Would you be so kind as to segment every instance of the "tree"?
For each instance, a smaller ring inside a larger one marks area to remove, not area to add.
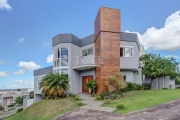
[[[17,89],[17,91],[21,91],[21,89]]]
[[[120,90],[121,89],[128,87],[127,86],[126,82],[124,80],[122,72],[121,74],[119,70],[116,70],[115,74],[107,77],[106,84],[107,87],[109,92],[112,93],[113,92],[118,93]]]
[[[24,96],[20,96],[16,98],[15,103],[19,104],[23,104],[23,99],[26,97]]]
[[[32,99],[34,98],[34,91],[30,91],[32,92],[29,92],[29,96],[31,100]]]
[[[140,57],[140,61],[142,62],[143,66],[142,72],[143,74],[151,79],[151,87],[152,89],[152,84],[154,79],[157,78],[159,78],[163,76],[163,77],[166,76],[171,76],[169,77],[174,78],[178,75],[179,71],[178,67],[179,63],[177,62],[176,61],[173,57],[167,57],[169,58],[163,57],[160,56],[160,55],[149,53],[151,54],[146,54]]]
[[[69,90],[69,80],[67,76],[62,74],[55,73],[51,73],[42,78],[42,80],[39,84],[39,89],[42,89],[42,96],[45,97],[49,96],[54,97],[61,97],[65,95],[67,90]]]

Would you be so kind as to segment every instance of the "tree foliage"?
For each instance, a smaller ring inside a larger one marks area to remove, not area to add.
[[[19,104],[23,104],[23,99],[26,97],[24,96],[20,96],[16,98],[15,103]]]
[[[175,61],[177,60],[172,57],[161,57],[160,55],[154,54],[150,53],[152,54],[146,54],[140,57],[140,61],[142,62],[143,66],[143,68],[142,73],[146,76],[150,78],[151,78],[151,85],[152,87],[152,82],[154,78],[156,78],[164,76],[171,76],[169,77],[174,78],[179,74],[179,70],[178,67],[179,63]]]
[[[34,98],[34,91],[30,91],[32,92],[29,92],[29,96],[31,100],[32,99]]]
[[[49,96],[56,97],[61,97],[65,95],[67,90],[69,90],[69,80],[67,76],[62,74],[55,73],[51,73],[47,75],[46,75],[39,84],[39,89],[42,89],[42,96],[45,97]]]
[[[126,88],[124,87],[127,87],[127,85],[123,78],[122,72],[121,74],[119,70],[116,70],[115,74],[107,77],[106,84],[107,87],[109,92],[112,93],[113,92],[117,93],[121,90],[120,89]]]

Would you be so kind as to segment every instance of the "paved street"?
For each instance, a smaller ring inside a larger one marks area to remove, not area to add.
[[[2,120],[2,119],[12,115],[16,113],[16,109],[12,110],[9,111],[5,112],[4,112],[0,114],[0,120]]]
[[[124,117],[121,116],[113,113],[107,112],[103,112],[90,110],[84,109],[79,109],[63,117],[56,119],[59,120],[180,120],[180,103],[176,104],[173,104],[166,107],[162,109],[158,109],[154,111],[146,112],[141,113]]]

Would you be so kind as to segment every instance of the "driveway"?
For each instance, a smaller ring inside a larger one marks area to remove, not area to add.
[[[172,104],[161,109],[153,110],[155,111],[144,112],[133,115],[126,116],[124,117],[120,115],[118,115],[114,113],[98,111],[91,110],[85,109],[79,109],[68,114],[62,117],[57,118],[56,120],[180,120],[180,103],[176,104]]]

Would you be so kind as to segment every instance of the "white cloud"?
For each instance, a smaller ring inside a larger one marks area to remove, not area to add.
[[[168,58],[173,57],[173,58],[178,59],[180,58],[179,56],[168,55],[164,57]]]
[[[9,0],[0,0],[0,10],[3,9],[5,9],[9,11],[10,10],[12,10],[11,6],[6,2]]]
[[[33,70],[41,68],[41,66],[37,64],[33,61],[28,62],[22,61],[20,61],[18,65],[19,67],[24,68],[30,71],[34,71]]]
[[[0,61],[0,64],[5,64],[7,62],[3,61]]]
[[[34,82],[31,80],[17,80],[9,87],[14,88],[33,88]]]
[[[18,41],[20,43],[24,42],[26,39],[22,37],[23,38],[19,38]]]
[[[22,75],[26,74],[26,70],[24,69],[20,69],[19,71],[15,71],[14,74],[17,74]]]
[[[50,55],[49,54],[46,60],[47,63],[52,63],[53,61],[53,54]]]
[[[49,45],[49,43],[48,42],[44,42],[42,45],[44,46],[42,47],[45,47]]]
[[[141,44],[144,45],[145,49],[164,50],[176,50],[180,49],[180,11],[177,11],[168,17],[165,21],[164,27],[157,29],[159,28],[152,27],[147,29],[145,33],[141,35],[140,33],[136,32],[134,33],[137,33]],[[125,32],[129,32],[128,30]]]
[[[9,76],[9,73],[5,71],[0,71],[0,77],[4,77]]]

